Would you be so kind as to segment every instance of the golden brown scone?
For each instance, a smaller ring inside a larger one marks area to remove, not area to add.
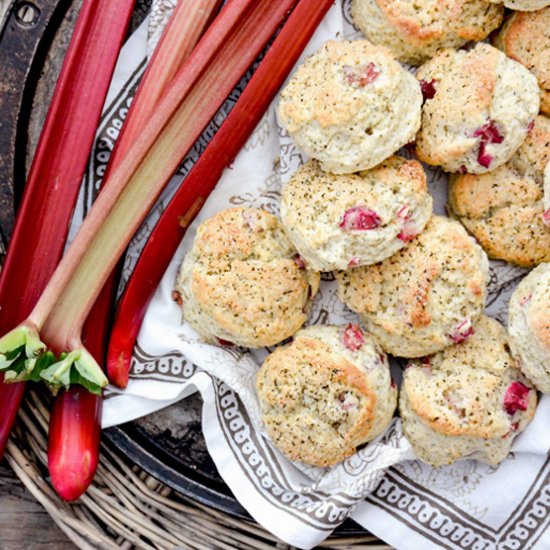
[[[422,112],[422,124],[416,140],[416,152],[419,159],[431,165],[440,165],[445,170],[451,172],[484,173],[496,168],[508,160],[521,144],[527,135],[529,127],[539,111],[539,91],[536,79],[524,66],[506,57],[502,52],[485,43],[479,43],[470,51],[442,50],[420,68],[417,73],[426,97]]]
[[[457,48],[470,41],[480,41],[487,37],[489,33],[500,25],[504,10],[502,6],[493,4],[486,0],[422,0],[352,0],[352,15],[354,23],[373,43],[387,46],[400,61],[417,65],[431,58],[440,48]]]
[[[399,406],[405,435],[412,445],[418,457],[432,466],[448,465],[462,458],[473,458],[493,464],[501,462],[508,454],[514,437],[524,429],[534,416],[537,401],[536,393],[518,369],[516,361],[509,354],[505,330],[498,322],[483,315],[475,325],[475,334],[465,343],[447,348],[436,354],[419,361],[413,361],[406,368],[401,389]]]
[[[181,295],[184,317],[206,341],[214,343],[223,341],[253,348],[273,345],[293,335],[305,322],[314,296],[319,288],[319,274],[305,269],[275,216],[263,210],[252,208],[230,208],[217,213],[199,226],[192,249],[187,253],[179,273],[176,288]]]
[[[289,237],[309,267],[319,271],[329,271],[376,263],[388,257],[406,245],[414,236],[422,231],[432,214],[432,198],[428,192],[426,176],[422,165],[417,161],[393,156],[371,170],[348,175],[336,175],[322,171],[316,161],[309,161],[298,170],[283,188],[281,200],[281,220]]]
[[[546,114],[550,114],[550,6],[539,11],[529,12],[515,12],[508,19],[494,40],[494,45],[503,51],[511,58],[519,62],[531,71],[537,78],[539,84],[541,97],[540,110]]]
[[[528,12],[529,11],[539,10],[545,7],[550,5],[550,0],[489,0],[490,2],[500,4],[504,3],[505,7],[513,10],[524,11]]]
[[[510,161],[490,173],[477,175],[472,174],[454,175],[450,178],[449,195],[449,205],[451,213],[473,234],[491,258],[504,260],[525,267],[531,267],[543,262],[550,262],[550,227],[544,223],[544,170],[550,159],[550,119],[539,114],[527,138]]]
[[[510,346],[513,354],[519,361],[521,370],[540,391],[550,394],[550,263],[544,263],[533,270],[520,283],[511,297],[509,309],[508,331],[510,336]]]
[[[285,128],[298,146],[311,157],[319,161],[323,170],[340,174],[351,173],[372,168],[393,154],[404,145],[412,141],[420,125],[420,113],[422,98],[419,86],[412,75],[397,62],[386,48],[374,45],[366,40],[346,41],[330,40],[319,50],[309,57],[298,68],[280,94],[277,114],[280,125]]]
[[[262,419],[271,440],[287,458],[315,466],[326,467],[340,462],[355,452],[357,447],[373,439],[384,431],[390,422],[396,407],[397,389],[391,378],[387,358],[375,340],[355,325],[343,326],[311,326],[298,332],[291,344],[278,348],[267,357],[257,375],[257,387],[262,413]]]
[[[360,314],[362,321],[369,332],[375,336],[385,351],[394,355],[404,357],[419,357],[433,353],[455,343],[467,339],[472,333],[472,325],[482,312],[485,300],[488,277],[488,262],[486,254],[458,222],[434,215],[425,230],[406,247],[381,263],[337,273],[339,298],[349,307]]]

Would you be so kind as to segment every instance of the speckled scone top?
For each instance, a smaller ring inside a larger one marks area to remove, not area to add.
[[[550,161],[550,119],[539,114],[527,138],[510,161],[487,174],[476,175],[472,174],[451,176],[449,191],[449,206],[451,211],[476,238],[491,258],[504,260],[525,267],[531,267],[540,263],[550,261],[550,228],[544,221],[544,169]]]
[[[504,2],[505,6],[513,10],[524,11],[532,11],[539,10],[545,7],[550,5],[550,0],[488,0],[491,2],[500,4]]]
[[[306,320],[312,300],[319,286],[319,274],[305,269],[295,257],[296,252],[285,235],[276,217],[262,210],[251,208],[231,208],[217,213],[199,226],[192,250],[186,256],[177,279],[177,289],[182,297],[184,317],[206,341],[216,343],[220,339],[251,348],[273,345],[294,334]]]
[[[332,41],[327,42],[319,51],[307,58],[281,92],[277,112],[280,125],[287,130],[298,146],[310,156],[320,161],[323,170],[338,173],[350,173],[374,167],[413,139],[420,125],[420,113],[422,98],[419,86],[412,75],[399,64],[384,47],[376,46],[365,40],[351,41]]]
[[[458,222],[434,215],[423,232],[406,247],[381,263],[337,273],[339,297],[354,311],[358,312],[367,330],[373,334],[386,352],[403,357],[418,357],[430,354],[467,338],[471,333],[472,325],[482,312],[485,300],[488,277],[488,262],[486,254]]]
[[[377,343],[356,325],[342,326],[312,326],[298,332],[290,345],[278,348],[268,356],[257,375],[257,388],[265,427],[269,436],[279,450],[290,459],[321,467],[333,465],[353,454],[358,446],[371,440],[383,432],[390,422],[396,407],[397,390],[391,379],[388,362]]]
[[[487,0],[423,0],[419,1],[407,0],[353,0],[352,15],[355,24],[373,43],[386,45],[399,60],[416,65],[422,63],[435,54],[437,50],[445,47],[457,48],[469,41],[479,41],[487,37],[489,33],[500,25],[503,13],[503,6],[492,4]]]
[[[500,51],[485,43],[478,43],[473,50],[465,51],[443,50],[419,69],[416,75],[427,93],[422,112],[422,126],[416,140],[416,152],[419,159],[433,165],[440,165],[448,172],[484,173],[493,170],[508,160],[521,144],[527,135],[529,127],[539,110],[539,91],[536,78],[522,65],[508,58]]]
[[[545,393],[550,393],[550,263],[544,263],[533,270],[528,276],[523,279],[514,292],[510,300],[508,329],[510,337],[510,345],[514,356],[519,360],[521,370],[539,390]]]
[[[494,42],[496,46],[505,52],[508,56],[524,65],[536,76],[540,87],[541,99],[540,110],[546,114],[550,114],[550,7],[533,12],[516,12],[508,19],[496,37]]]
[[[399,406],[405,434],[420,459],[434,466],[449,464],[463,458],[474,458],[493,464],[499,463],[507,456],[515,435],[522,431],[534,416],[537,398],[536,393],[518,369],[517,364],[508,352],[506,333],[503,327],[495,320],[482,316],[475,326],[475,333],[468,341],[446,349],[430,357],[410,363],[405,372],[401,389]]]
[[[432,200],[427,191],[426,177],[421,163],[395,156],[388,159],[374,169],[350,175],[336,175],[323,172],[316,161],[309,161],[298,170],[282,191],[281,218],[288,235],[309,268],[321,271],[329,271],[376,263],[390,256],[402,248],[424,228],[432,214]]]

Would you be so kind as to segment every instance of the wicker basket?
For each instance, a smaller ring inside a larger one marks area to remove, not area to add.
[[[51,398],[39,390],[31,389],[20,412],[17,424],[7,449],[7,460],[21,481],[52,517],[57,524],[78,547],[87,550],[98,548],[102,550],[139,548],[144,549],[171,549],[175,548],[194,549],[288,549],[293,548],[278,540],[255,523],[239,520],[193,502],[165,486],[135,465],[125,463],[107,444],[103,444],[100,462],[95,480],[89,490],[77,503],[67,504],[59,499],[47,480],[47,431]],[[358,537],[333,537],[322,543],[321,548],[348,549],[389,549],[375,537],[366,535]]]

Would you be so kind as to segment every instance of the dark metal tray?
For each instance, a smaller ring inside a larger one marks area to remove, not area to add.
[[[14,211],[23,188],[29,166],[68,43],[81,0],[15,0],[10,6],[0,36],[0,50],[2,90],[0,94],[0,172],[4,177],[0,180],[0,242],[6,246],[13,225]],[[104,432],[105,436],[121,454],[172,488],[204,504],[238,518],[250,520],[250,516],[233,496],[219,475],[206,447],[201,428],[201,400],[197,394],[162,411]],[[138,0],[130,30],[138,27],[149,7],[150,0]],[[366,532],[349,519],[337,532],[344,534],[362,534]]]

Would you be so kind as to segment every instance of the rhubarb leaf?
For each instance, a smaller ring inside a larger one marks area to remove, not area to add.
[[[16,382],[35,379],[39,373],[50,359],[50,355],[44,357],[46,349],[40,338],[36,329],[25,324],[17,327],[0,339],[0,371],[4,372],[4,380],[7,382]],[[36,367],[41,367],[35,372]]]
[[[89,353],[83,349],[61,354],[58,361],[53,363],[40,373],[40,378],[47,383],[51,390],[55,394],[62,388],[68,389],[73,384],[81,385],[93,393],[100,395],[102,388],[106,386],[108,382],[100,367]]]

